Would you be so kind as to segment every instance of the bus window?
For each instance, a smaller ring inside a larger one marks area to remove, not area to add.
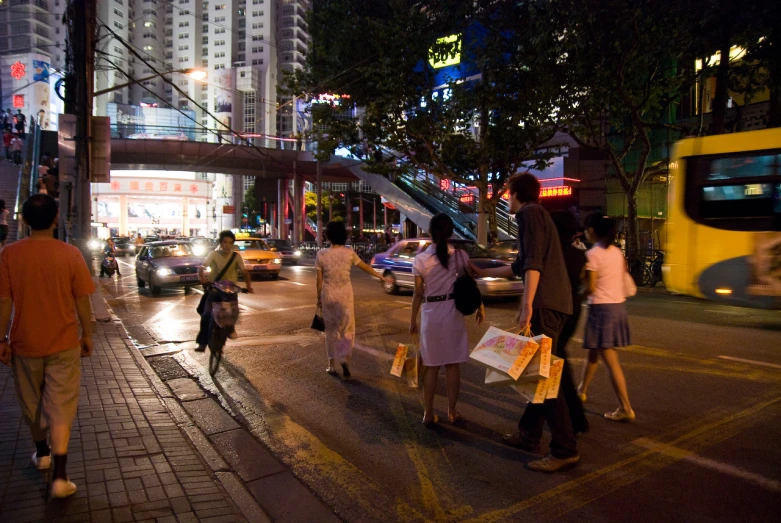
[[[781,226],[781,151],[774,150],[724,155],[698,156],[686,159],[686,182],[685,205],[687,213],[695,221],[716,228],[739,231],[779,230]]]

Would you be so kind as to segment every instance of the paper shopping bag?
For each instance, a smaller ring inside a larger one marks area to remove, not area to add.
[[[527,365],[537,350],[538,344],[528,337],[504,331],[495,327],[490,327],[470,355],[471,359],[493,370],[506,374],[513,366],[520,373]]]
[[[406,358],[404,362],[404,370],[407,379],[407,383],[410,388],[419,388],[420,383],[419,376],[419,372],[423,365],[419,354],[415,356]]]
[[[546,392],[546,399],[554,399],[558,397],[563,371],[565,361],[564,359],[553,356],[550,368],[550,377],[546,380],[548,384]]]
[[[516,382],[507,373],[487,368],[486,371],[484,383],[490,386],[509,385]]]
[[[544,335],[533,337],[534,341],[539,344],[539,348],[520,375],[516,381],[519,382],[526,382],[535,381],[548,378],[550,374],[551,357],[552,349],[552,339]],[[509,374],[512,376],[512,372]]]
[[[547,390],[549,384],[547,379],[532,382],[524,383],[518,383],[510,385],[516,391],[524,398],[532,403],[539,404],[545,402]]]
[[[409,350],[407,345],[399,343],[397,349],[395,357],[393,361],[392,367],[390,371],[390,374],[397,377],[401,377],[404,370],[404,366],[407,355]]]

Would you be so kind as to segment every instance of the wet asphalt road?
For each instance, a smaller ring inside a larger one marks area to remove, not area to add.
[[[136,287],[131,258],[124,259],[122,280],[101,279],[103,294],[140,346],[171,343],[181,350],[170,356],[212,392],[346,521],[550,521],[627,521],[631,520],[698,521],[775,521],[781,505],[781,347],[781,312],[743,309],[655,292],[643,292],[628,303],[634,345],[621,352],[637,423],[611,424],[600,416],[617,405],[604,368],[600,368],[586,403],[592,431],[578,438],[582,461],[573,469],[554,475],[532,473],[522,466],[535,457],[500,444],[501,434],[513,431],[524,407],[518,394],[509,388],[489,388],[483,384],[483,369],[471,364],[463,365],[460,410],[467,422],[457,427],[441,424],[431,431],[422,427],[422,395],[388,373],[397,342],[412,342],[408,333],[411,295],[387,296],[376,282],[356,271],[353,276],[357,329],[351,381],[327,375],[323,339],[308,327],[315,309],[314,270],[311,266],[286,267],[278,281],[254,281],[255,295],[241,295],[240,339],[228,343],[223,367],[213,381],[204,370],[207,356],[192,352],[199,321],[194,311],[201,294],[166,289],[158,299]],[[518,301],[497,301],[488,304],[488,324],[510,329]],[[584,360],[577,333],[568,350],[577,374]],[[471,344],[475,345],[485,330],[467,318]],[[445,398],[437,398],[441,416],[446,414]]]

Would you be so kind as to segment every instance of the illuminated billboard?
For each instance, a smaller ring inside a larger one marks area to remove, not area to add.
[[[436,69],[449,66],[460,64],[461,60],[461,34],[454,34],[437,39],[436,44],[449,44],[455,42],[455,46],[450,54],[443,57],[438,57],[433,50],[429,50],[429,62],[432,67]]]

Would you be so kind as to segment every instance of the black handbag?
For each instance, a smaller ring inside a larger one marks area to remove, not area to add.
[[[465,315],[472,315],[479,309],[482,304],[482,297],[480,291],[474,278],[471,277],[466,269],[466,262],[462,275],[458,277],[454,285],[455,306],[458,311]]]
[[[204,286],[204,292],[202,296],[196,309],[197,315],[202,315],[205,309],[205,305],[209,294],[209,290],[208,286]],[[220,281],[234,261],[237,254],[233,252],[227,264],[223,268],[214,280],[215,281]]]
[[[323,332],[325,331],[325,324],[323,319],[321,315],[322,313],[321,309],[318,307],[312,321],[311,328],[318,331]]]

